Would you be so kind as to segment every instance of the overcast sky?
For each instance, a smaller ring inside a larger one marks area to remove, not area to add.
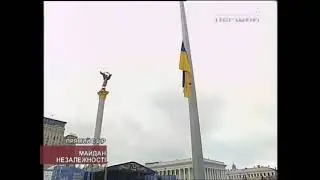
[[[46,116],[67,122],[66,133],[75,133],[81,137],[93,137],[97,111],[98,99],[97,91],[101,88],[102,80],[99,70],[110,71],[113,75],[107,86],[110,93],[106,101],[103,121],[102,136],[107,138],[108,160],[111,165],[132,160],[141,163],[156,161],[172,160],[191,157],[190,129],[187,100],[183,96],[181,85],[181,72],[178,68],[182,36],[179,2],[50,2],[46,1],[44,7],[44,112]],[[224,162],[230,168],[233,162],[240,168],[259,164],[275,167],[277,163],[277,16],[276,2],[194,2],[185,2],[194,70],[198,101],[203,150],[204,157]],[[259,19],[259,22],[216,22],[216,17],[231,16],[237,17],[242,16]]]

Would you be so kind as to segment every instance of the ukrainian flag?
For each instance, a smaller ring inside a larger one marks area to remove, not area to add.
[[[190,98],[191,94],[191,71],[189,62],[187,53],[183,42],[182,42],[180,58],[179,67],[180,71],[181,69],[183,74],[182,79],[182,84],[184,95],[184,97],[189,98]]]

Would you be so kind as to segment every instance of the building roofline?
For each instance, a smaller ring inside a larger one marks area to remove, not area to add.
[[[150,162],[146,162],[145,165],[149,166],[162,165],[166,165],[178,163],[189,162],[193,161],[192,160],[192,158],[183,158],[185,159],[180,159],[165,161]],[[223,165],[225,165],[224,162],[208,159],[204,158],[204,162],[208,162],[215,163]]]
[[[256,167],[252,167],[254,168],[250,168],[244,169],[246,168],[241,169],[237,169],[233,170],[231,169],[227,170],[227,173],[234,173],[232,174],[240,173],[244,173],[255,172],[268,170],[272,170],[277,171],[276,169],[269,167],[262,167],[258,168]]]
[[[48,119],[54,121],[55,121],[66,124],[67,122],[54,119],[46,117],[43,118]]]

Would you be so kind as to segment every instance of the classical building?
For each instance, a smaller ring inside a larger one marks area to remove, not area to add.
[[[65,126],[66,122],[61,121],[50,118],[44,117],[43,120],[43,145],[51,146],[58,145],[64,145],[65,143],[64,134],[65,130]],[[43,164],[44,168],[46,169],[54,165],[52,164]],[[51,173],[50,171],[49,173]]]
[[[234,163],[232,166],[232,169],[227,171],[228,180],[276,180],[277,178],[277,170],[269,167],[258,166],[251,168],[237,169]]]
[[[65,140],[64,139],[64,135],[66,122],[61,121],[50,118],[44,117],[43,120],[43,140],[44,140],[43,144],[46,145],[60,145],[64,144]]]
[[[147,167],[155,171],[156,171],[157,175],[174,175],[176,176],[178,180],[189,180],[193,179],[192,158],[187,158],[189,159],[184,159],[171,161],[161,162],[155,162],[145,163],[146,167]],[[226,165],[222,162],[217,161],[208,159],[204,159],[205,173],[205,180],[227,180],[226,171]]]

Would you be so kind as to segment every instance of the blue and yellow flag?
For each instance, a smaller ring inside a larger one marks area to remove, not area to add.
[[[181,69],[183,74],[182,79],[182,84],[184,95],[184,97],[189,98],[190,98],[191,94],[191,71],[189,62],[187,53],[183,42],[182,42],[180,58],[179,67],[180,71]]]

